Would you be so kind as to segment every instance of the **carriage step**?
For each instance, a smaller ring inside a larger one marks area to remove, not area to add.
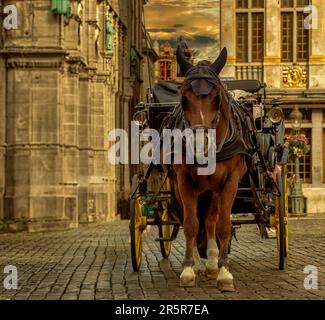
[[[235,213],[237,214],[232,214],[231,217],[232,224],[238,225],[243,224],[255,224],[257,220],[255,215],[251,213]]]

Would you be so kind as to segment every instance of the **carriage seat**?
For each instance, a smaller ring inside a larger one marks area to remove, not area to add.
[[[242,90],[251,93],[255,93],[259,92],[262,88],[265,88],[265,84],[261,82],[258,80],[222,80],[222,82],[226,85],[227,89],[231,91],[236,90]]]

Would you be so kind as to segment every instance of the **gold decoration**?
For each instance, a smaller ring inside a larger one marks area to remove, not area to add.
[[[292,67],[284,67],[282,72],[283,76],[283,85],[284,87],[293,88],[301,88],[306,87],[307,83],[307,71],[305,67],[299,66],[294,66]]]

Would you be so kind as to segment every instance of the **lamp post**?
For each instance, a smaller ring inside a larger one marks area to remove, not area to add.
[[[297,216],[301,216],[305,215],[304,211],[304,196],[302,190],[302,183],[300,177],[300,168],[299,156],[295,155],[295,173],[296,179],[295,177],[294,187],[290,197],[292,206],[291,205],[292,210],[291,214]],[[297,107],[290,113],[290,118],[293,130],[294,130],[296,135],[298,135],[301,129],[302,122],[303,116],[302,114]]]

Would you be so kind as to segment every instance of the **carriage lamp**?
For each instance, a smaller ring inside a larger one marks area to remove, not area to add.
[[[147,123],[147,115],[145,111],[141,110],[139,111],[137,111],[133,116],[133,120],[137,125],[141,127],[145,127]]]
[[[305,199],[302,190],[302,183],[300,177],[300,163],[299,156],[295,154],[295,175],[294,186],[290,196],[291,206],[291,214],[294,216],[301,216],[305,215]],[[295,135],[299,135],[302,125],[303,115],[296,106],[295,109],[291,112],[290,116],[290,120],[292,125],[292,129],[295,131]]]

